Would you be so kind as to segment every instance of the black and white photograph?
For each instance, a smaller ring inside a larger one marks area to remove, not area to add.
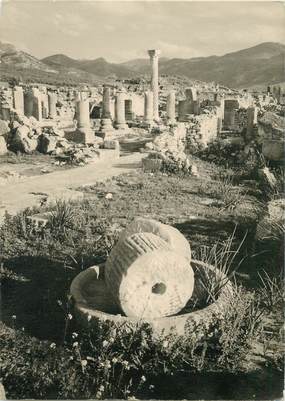
[[[285,140],[285,2],[278,1],[0,0],[0,400],[238,400],[282,401],[284,389],[284,326]]]

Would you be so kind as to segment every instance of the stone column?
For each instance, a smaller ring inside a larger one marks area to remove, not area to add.
[[[148,91],[146,92],[145,93],[144,113],[144,121],[149,124],[152,124],[153,122],[153,92],[149,91]]]
[[[24,93],[24,113],[26,117],[30,117],[33,116],[33,106],[34,98],[32,93],[31,90],[28,90],[28,91]]]
[[[106,86],[105,85],[103,90],[102,111],[102,115],[101,122],[100,131],[103,135],[104,139],[106,137],[114,131],[112,124],[111,117],[111,104],[110,87]]]
[[[32,88],[33,102],[33,116],[39,121],[43,120],[42,119],[42,109],[41,94],[38,88]]]
[[[41,95],[42,109],[42,117],[45,119],[47,119],[49,115],[49,106],[48,95],[46,93],[42,93]]]
[[[85,100],[78,100],[76,104],[76,108],[77,122],[78,120],[77,127],[77,131],[82,134],[81,142],[85,143],[93,143],[94,141],[94,136],[92,131],[90,127],[89,106],[89,100],[87,99]]]
[[[57,117],[56,102],[57,104],[57,97],[56,93],[50,92],[48,94],[49,113],[49,118],[54,119]]]
[[[111,108],[110,104],[111,100],[110,93],[110,88],[106,86],[104,86],[103,93],[103,103],[102,114],[102,118],[109,119],[111,119]]]
[[[78,100],[76,106],[77,104],[77,115],[78,123],[77,127],[80,129],[90,128],[89,109],[89,101],[87,100]]]
[[[126,124],[125,115],[125,93],[121,91],[117,93],[115,101],[115,127],[119,129],[128,129],[128,125]]]
[[[253,135],[254,126],[257,124],[257,108],[255,107],[249,107],[247,110],[247,130],[246,135],[247,139],[251,139]]]
[[[167,120],[169,124],[173,124],[176,122],[175,107],[175,91],[173,90],[172,92],[171,90],[167,97],[166,114],[167,112]]]
[[[160,53],[160,50],[156,49],[154,50],[148,50],[148,53],[150,57],[151,66],[152,68],[151,89],[153,93],[153,117],[155,121],[159,121],[159,81],[158,76],[159,78],[158,69],[158,61]]]
[[[13,91],[13,106],[16,111],[20,114],[24,114],[24,97],[23,88],[18,86],[16,86]]]
[[[178,121],[182,122],[187,121],[186,115],[188,114],[189,103],[187,99],[185,100],[183,100],[179,101],[178,106]]]

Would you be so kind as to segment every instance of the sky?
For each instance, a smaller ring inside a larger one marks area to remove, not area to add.
[[[161,48],[161,56],[185,58],[219,55],[253,46],[263,42],[278,42],[285,43],[285,2],[220,2],[212,1],[208,2],[194,1],[187,2],[173,1],[100,1],[42,0],[26,1],[0,0],[0,41],[10,43],[38,58],[61,53],[73,58],[82,59],[95,59],[101,56],[112,62],[121,62],[136,58],[147,58],[147,49]]]

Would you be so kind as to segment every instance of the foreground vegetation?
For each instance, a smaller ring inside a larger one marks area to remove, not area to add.
[[[86,199],[78,203],[66,202],[25,211],[13,217],[7,215],[0,229],[0,251],[2,263],[0,274],[2,289],[2,321],[0,328],[0,375],[10,398],[127,398],[132,396],[147,398],[158,397],[157,383],[187,374],[231,373],[235,375],[267,365],[276,372],[282,370],[281,331],[283,296],[280,274],[281,268],[272,249],[272,243],[268,244],[266,258],[252,258],[257,249],[252,247],[256,222],[264,213],[262,198],[258,190],[233,182],[225,171],[214,169],[210,164],[202,171],[200,178],[138,172],[118,177],[85,189]],[[226,272],[233,282],[235,290],[222,313],[211,325],[202,325],[186,338],[178,338],[174,332],[167,337],[155,338],[149,326],[142,324],[134,328],[125,325],[119,327],[108,321],[98,323],[97,327],[83,331],[77,327],[68,293],[71,281],[82,269],[105,261],[122,228],[137,215],[148,216],[176,226],[190,241],[194,257],[205,260]],[[38,227],[30,223],[26,217],[35,213],[50,211],[47,225]]]

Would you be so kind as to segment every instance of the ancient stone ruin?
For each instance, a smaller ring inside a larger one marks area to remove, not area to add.
[[[231,284],[221,272],[206,264],[198,261],[192,260],[190,246],[187,240],[177,229],[150,219],[140,218],[135,219],[121,234],[118,241],[104,265],[91,267],[79,274],[71,284],[70,293],[74,300],[76,316],[82,325],[89,325],[98,319],[114,321],[118,323],[127,322],[131,325],[141,321],[147,321],[153,328],[155,333],[167,335],[173,327],[178,334],[185,335],[201,320],[209,322],[213,320],[215,313],[223,304],[226,298],[231,292]],[[192,305],[202,303],[206,296],[205,283],[205,274],[215,281],[215,275],[220,275],[219,279],[224,280],[223,287],[219,292],[216,301],[202,310],[193,310]]]

